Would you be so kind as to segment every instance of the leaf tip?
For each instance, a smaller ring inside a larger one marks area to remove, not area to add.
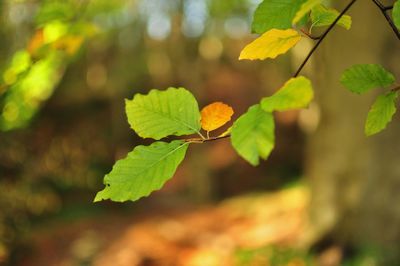
[[[103,197],[101,196],[101,192],[102,191],[98,192],[93,200],[93,203],[95,203],[99,202],[103,200]]]

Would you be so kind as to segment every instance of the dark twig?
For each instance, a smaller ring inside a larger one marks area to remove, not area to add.
[[[381,11],[387,21],[397,37],[400,41],[400,32],[397,28],[389,14],[386,12],[394,7],[392,6],[385,6],[378,0],[372,0]]]
[[[185,142],[196,143],[203,143],[208,142],[215,141],[223,139],[228,138],[230,137],[229,133],[228,135],[225,135],[216,137],[204,138],[206,139],[198,138],[184,139]]]
[[[398,86],[397,86],[392,89],[391,88],[391,92],[395,92],[400,91],[400,85]]]
[[[390,6],[385,6],[384,9],[385,11],[392,10],[394,6],[392,5],[388,5]]]
[[[315,45],[311,50],[307,56],[299,67],[294,75],[294,77],[297,77],[308,61],[328,34],[334,27],[340,19],[350,8],[357,0],[353,0],[349,2],[349,3],[343,10],[339,15],[334,21],[326,30],[321,36],[320,38]]]

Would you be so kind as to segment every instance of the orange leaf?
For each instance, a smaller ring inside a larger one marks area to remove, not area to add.
[[[31,55],[36,53],[45,43],[44,42],[43,30],[42,29],[38,29],[30,40],[28,44],[27,50]]]
[[[229,106],[221,102],[216,102],[209,105],[208,105],[201,110],[201,125],[204,130],[208,131],[212,131],[221,127],[229,121],[230,121],[232,116],[234,112],[232,108]]]

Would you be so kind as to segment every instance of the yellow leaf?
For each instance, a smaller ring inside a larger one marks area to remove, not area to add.
[[[276,58],[278,55],[286,53],[289,49],[296,45],[301,38],[301,35],[296,31],[292,29],[282,30],[275,29],[271,29],[249,44],[242,50],[240,55],[239,60],[246,59],[254,60],[257,59]]]
[[[208,131],[212,131],[219,128],[231,120],[231,118],[234,112],[232,108],[229,106],[221,102],[216,102],[209,105],[208,105],[201,110],[201,125],[204,130]]]

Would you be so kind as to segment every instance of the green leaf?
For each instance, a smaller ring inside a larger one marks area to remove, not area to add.
[[[369,136],[373,135],[381,131],[386,128],[387,124],[392,120],[392,118],[396,111],[396,104],[395,100],[396,100],[398,96],[398,92],[390,92],[379,96],[374,103],[371,108],[368,114],[365,126],[365,135]]]
[[[394,23],[399,30],[400,30],[400,1],[396,1],[393,7],[392,14],[393,19]]]
[[[284,111],[294,109],[303,108],[307,107],[313,98],[314,94],[310,80],[302,76],[296,78],[292,78],[284,84],[285,85],[272,96],[263,98],[261,102],[262,109],[267,112],[280,111]]]
[[[296,24],[308,13],[316,6],[321,3],[321,0],[308,0],[304,3],[303,3],[293,19],[292,24]]]
[[[286,29],[291,28],[293,19],[296,13],[305,1],[306,0],[264,0],[257,8],[254,14],[254,17],[252,25],[252,31],[256,33],[261,34],[265,32],[274,28],[279,29]]]
[[[344,71],[341,78],[341,82],[346,88],[352,92],[356,93],[361,94],[369,90],[374,88],[381,87],[385,88],[391,85],[395,82],[395,78],[393,74],[384,69],[381,65],[375,64],[359,64],[355,65]]]
[[[167,180],[173,176],[178,166],[184,158],[186,151],[188,147],[188,143],[178,140],[169,143],[161,142],[156,142],[148,146],[138,146],[123,159],[117,161],[110,173],[105,176],[104,183],[106,186],[102,191],[98,192],[94,200],[96,202],[103,200],[109,199],[113,201],[121,202],[129,200],[134,201],[142,197],[147,196],[152,192],[161,188]]]
[[[63,1],[49,1],[44,4],[42,4],[41,7],[37,13],[35,20],[36,20],[37,24],[42,25],[43,25],[52,21],[67,21],[73,18],[74,14],[74,7],[72,3],[73,2]]]
[[[338,11],[332,8],[327,8],[322,5],[317,5],[312,9],[311,14],[312,27],[319,27],[328,26],[332,24],[339,15]],[[348,30],[351,28],[352,21],[351,17],[347,15],[343,15],[336,24]]]
[[[259,107],[261,106],[257,104],[249,108],[249,110],[235,121],[232,127],[231,134],[231,142],[234,148],[238,153],[242,157],[254,166],[259,165],[259,157],[266,160],[273,148],[275,139],[274,134],[274,127],[275,129],[274,120],[272,114],[264,111]]]
[[[165,91],[153,90],[147,95],[136,94],[132,100],[126,100],[126,111],[129,123],[134,131],[142,138],[152,138],[157,140],[172,135],[178,136],[198,133],[200,129],[200,114],[197,102],[193,95],[184,88],[170,88]]]

